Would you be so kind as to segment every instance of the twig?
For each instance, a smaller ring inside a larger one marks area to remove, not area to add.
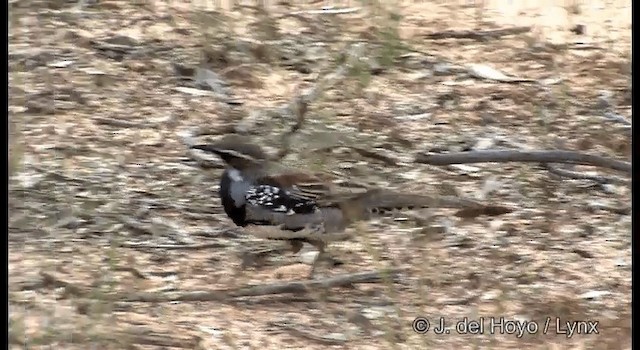
[[[159,294],[153,293],[113,294],[105,297],[111,300],[133,302],[158,302],[181,301],[185,302],[202,301],[227,301],[234,298],[283,294],[297,294],[306,293],[320,289],[327,289],[344,286],[349,286],[358,283],[371,283],[379,281],[383,278],[386,272],[395,277],[401,270],[399,269],[392,269],[388,271],[373,271],[342,275],[318,280],[296,281],[243,287],[236,289],[184,292]]]
[[[523,151],[502,150],[498,151],[472,151],[441,154],[418,154],[414,162],[435,165],[442,165],[493,162],[524,162],[547,163],[564,163],[582,165],[589,165],[607,168],[624,172],[631,176],[632,168],[630,163],[616,160],[599,156],[570,151],[553,150],[551,151]]]
[[[359,7],[355,7],[353,8],[340,8],[336,9],[330,8],[326,8],[318,10],[297,11],[290,13],[290,15],[313,14],[345,14],[357,12],[361,9]]]
[[[317,342],[324,345],[341,345],[347,342],[347,340],[320,336],[304,330],[299,329],[291,325],[286,322],[270,322],[269,325],[287,331],[293,335]]]
[[[602,117],[610,121],[622,124],[626,130],[631,129],[632,123],[626,119],[626,118],[619,114],[611,112],[607,112],[602,115]]]
[[[108,125],[117,127],[130,128],[147,128],[150,126],[145,126],[144,124],[140,123],[133,122],[125,120],[112,118],[108,117],[94,116],[93,119],[97,124]]]
[[[52,287],[53,288],[64,288],[64,294],[67,295],[80,296],[85,295],[89,293],[89,289],[83,286],[77,285],[63,280],[57,276],[52,273],[42,271],[41,270],[39,274],[41,279],[39,281],[30,284],[28,289],[35,289]],[[28,286],[22,286],[23,288]]]
[[[149,279],[144,273],[135,268],[131,266],[118,266],[113,269],[116,271],[129,272],[134,276],[141,279]]]
[[[39,172],[44,173],[48,176],[49,176],[53,179],[58,181],[62,181],[82,183],[87,183],[91,181],[85,179],[73,177],[71,177],[54,170],[49,170],[42,167],[36,165],[32,165],[33,168]]]
[[[604,51],[605,49],[596,45],[591,44],[571,43],[567,45],[568,48],[574,50],[597,50]]]
[[[246,267],[263,265],[263,262],[266,257],[273,254],[281,254],[285,251],[291,251],[291,246],[285,247],[260,249],[256,251],[245,251],[241,253],[241,258],[242,262],[241,265],[241,269],[246,269]]]
[[[388,271],[372,271],[341,275],[324,279],[303,281],[294,281],[283,283],[279,283],[242,288],[232,292],[231,295],[235,297],[254,296],[270,295],[275,294],[290,293],[294,294],[299,293],[306,293],[311,290],[316,291],[319,289],[329,289],[335,287],[349,286],[356,283],[371,283],[380,281],[386,274],[396,275],[402,270],[398,269],[392,269]]]
[[[358,61],[362,55],[364,50],[363,46],[359,44],[353,44],[347,52],[347,59],[345,63],[339,67],[332,73],[328,74],[323,77],[310,89],[295,98],[285,106],[280,109],[278,114],[283,115],[287,115],[291,112],[295,113],[296,121],[289,130],[282,135],[282,145],[275,159],[279,160],[285,157],[290,151],[290,138],[303,126],[307,110],[310,103],[320,98],[322,92],[325,91],[334,85],[346,75],[352,63]]]
[[[184,336],[176,334],[169,334],[165,335],[156,333],[150,330],[133,330],[131,331],[119,331],[108,333],[104,332],[96,333],[81,331],[74,331],[58,339],[61,342],[69,342],[73,344],[94,344],[97,342],[108,342],[112,344],[118,344],[125,348],[129,345],[134,344],[141,344],[154,346],[164,348],[176,348],[197,349],[201,339],[196,336]],[[17,339],[11,343],[26,343]],[[28,344],[32,346],[36,344]]]
[[[305,116],[308,109],[309,100],[310,100],[308,95],[305,95],[296,97],[290,105],[290,110],[294,111],[296,117],[296,121],[289,130],[282,135],[281,147],[276,157],[277,160],[284,158],[288,154],[290,150],[290,140],[293,135],[299,130],[300,130],[305,120]]]
[[[120,247],[137,249],[144,249],[155,250],[159,249],[174,250],[195,250],[213,248],[218,248],[227,247],[227,245],[222,243],[217,242],[215,243],[195,244],[187,245],[182,245],[160,244],[155,245],[153,244],[129,243],[120,243],[119,245]]]
[[[362,156],[382,161],[387,165],[392,166],[396,166],[401,161],[395,158],[381,153],[374,150],[353,146],[348,146]]]
[[[543,163],[542,167],[549,171],[551,173],[559,176],[573,179],[584,180],[588,180],[593,181],[597,183],[602,184],[614,183],[624,185],[631,185],[630,181],[616,177],[609,177],[597,175],[591,175],[580,172],[577,172],[559,168],[550,164]]]
[[[201,340],[198,336],[184,336],[176,334],[160,334],[151,330],[139,328],[133,328],[123,332],[118,332],[120,336],[132,343],[148,345],[167,348],[169,347],[194,349],[197,348]]]
[[[632,208],[629,206],[621,206],[617,207],[603,204],[599,203],[591,203],[587,205],[587,209],[594,211],[597,210],[602,210],[611,212],[615,214],[622,215],[629,215],[631,212]]]
[[[118,218],[124,225],[140,233],[145,234],[158,235],[158,233],[151,225],[145,224],[134,219],[123,215],[120,215]]]
[[[450,30],[428,34],[425,36],[429,39],[443,39],[447,38],[464,39],[464,38],[478,40],[485,40],[489,38],[498,38],[502,36],[520,34],[531,31],[531,27],[527,26],[519,26],[521,27],[506,28],[500,29],[479,31],[475,30],[466,30],[460,31]]]

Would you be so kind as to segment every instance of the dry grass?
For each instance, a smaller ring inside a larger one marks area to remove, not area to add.
[[[188,2],[101,1],[79,10],[73,2],[19,0],[10,2],[9,63],[10,187],[9,210],[9,331],[12,348],[207,348],[453,348],[630,349],[631,323],[631,217],[601,209],[630,205],[630,188],[555,178],[535,165],[512,164],[438,167],[410,164],[413,153],[434,147],[456,148],[462,143],[546,149],[560,147],[628,160],[631,142],[628,133],[603,117],[602,91],[610,95],[611,110],[630,119],[630,2],[617,2],[600,9],[595,2],[567,2],[564,7],[514,6],[488,1],[483,6],[444,2],[358,3],[359,11],[340,15],[286,14],[320,7],[319,3],[302,7],[284,2],[268,9],[239,7],[220,12],[205,11]],[[230,302],[125,303],[107,298],[119,292],[162,292],[227,288],[303,277],[308,269],[289,254],[266,256],[263,266],[240,270],[242,251],[279,245],[255,239],[233,226],[224,215],[215,194],[217,170],[205,172],[191,162],[179,135],[198,127],[219,135],[239,125],[274,146],[288,121],[273,113],[345,61],[345,52],[354,41],[364,41],[364,55],[343,80],[310,104],[305,126],[293,141],[296,152],[285,161],[356,176],[372,183],[391,184],[410,190],[481,196],[519,208],[504,217],[466,222],[450,218],[444,210],[426,219],[423,212],[404,220],[387,218],[354,228],[358,238],[328,247],[344,264],[325,272],[331,275],[393,266],[407,268],[400,281],[360,285],[298,296],[254,298]],[[517,337],[513,334],[451,335],[415,334],[410,324],[416,316],[455,320],[500,317],[542,324],[551,317],[553,332]],[[216,92],[197,96],[174,88],[195,85],[176,72],[176,64],[186,70],[199,66],[215,71],[227,84],[227,98]],[[492,29],[518,25],[533,26],[527,33],[480,41],[464,39],[427,40],[425,34],[447,30]],[[560,80],[555,85],[505,84],[469,78],[460,67],[480,62],[521,78]],[[555,319],[599,321],[599,335],[555,335]],[[217,243],[210,249],[134,249],[122,243],[169,244]],[[392,165],[343,148],[339,144],[373,147],[402,162]],[[578,23],[586,25],[586,36],[577,36],[569,30]],[[586,50],[572,44],[578,39],[591,42]],[[328,152],[308,152],[324,146]],[[499,184],[491,193],[482,189]]]

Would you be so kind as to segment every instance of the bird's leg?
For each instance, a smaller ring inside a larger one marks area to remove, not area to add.
[[[320,241],[312,241],[308,243],[310,243],[318,249],[318,254],[312,265],[308,278],[310,279],[314,279],[315,272],[317,267],[321,262],[324,258],[325,252],[325,243]]]
[[[303,241],[299,240],[289,240],[289,243],[294,254],[298,253],[302,248],[303,246]]]

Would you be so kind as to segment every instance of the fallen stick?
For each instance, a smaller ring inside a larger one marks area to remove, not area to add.
[[[401,269],[391,269],[384,271],[372,271],[341,275],[317,280],[293,281],[278,283],[242,287],[235,289],[231,289],[204,291],[161,293],[143,293],[103,295],[102,297],[114,301],[137,302],[163,302],[180,301],[184,302],[203,301],[227,301],[232,299],[244,297],[285,294],[300,294],[321,289],[328,289],[336,287],[349,286],[358,283],[371,283],[380,281],[385,277],[385,273],[395,278]]]
[[[630,163],[616,160],[599,156],[586,154],[572,151],[561,151],[557,150],[547,151],[524,151],[501,150],[497,151],[472,151],[452,153],[432,154],[418,154],[414,162],[435,165],[465,164],[470,163],[499,162],[523,162],[546,163],[564,163],[582,165],[588,165],[607,168],[624,172],[631,176],[632,171],[632,167]]]
[[[556,175],[560,177],[565,177],[571,179],[582,180],[586,180],[593,181],[600,184],[617,184],[629,186],[632,183],[628,180],[623,179],[616,177],[610,177],[598,175],[592,175],[560,168],[547,163],[542,164],[543,168],[544,168],[552,174]]]
[[[519,27],[506,28],[491,30],[460,30],[462,31],[449,30],[428,34],[425,36],[429,39],[443,39],[447,38],[464,39],[485,40],[488,38],[498,38],[502,36],[520,34],[531,31],[531,27],[527,26],[521,26]]]

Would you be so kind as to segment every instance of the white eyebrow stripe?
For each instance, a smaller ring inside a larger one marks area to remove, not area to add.
[[[235,169],[230,169],[228,173],[230,178],[235,182],[241,182],[245,180],[239,170]]]

